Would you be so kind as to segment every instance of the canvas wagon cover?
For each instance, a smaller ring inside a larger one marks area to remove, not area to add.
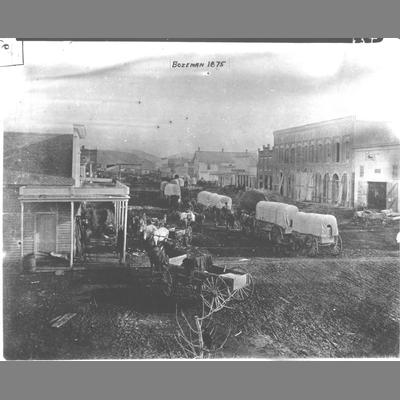
[[[206,191],[202,191],[198,193],[197,199],[198,203],[205,205],[207,207],[216,207],[220,209],[224,207],[226,202],[229,210],[232,208],[232,200],[229,196],[220,195]]]
[[[181,197],[181,192],[180,187],[178,184],[168,183],[165,187],[164,192],[165,196],[173,196],[173,195]]]
[[[230,197],[222,195],[218,195],[218,200],[216,204],[216,207],[220,209],[222,209],[227,203],[227,207],[230,211],[232,207],[232,200]]]
[[[197,198],[197,202],[207,207],[210,205],[210,197],[211,193],[207,191],[202,191],[198,193]]]
[[[160,185],[160,189],[163,193],[165,189],[165,188],[168,183],[167,181],[162,181]]]
[[[298,208],[296,206],[283,203],[274,202],[266,201],[259,201],[256,206],[256,219],[258,220],[267,222],[275,224],[285,229],[286,233],[289,233],[292,229],[294,222],[294,218],[298,212]]]
[[[304,234],[309,234],[320,237],[325,238],[330,238],[331,236],[329,225],[332,229],[332,236],[338,236],[338,227],[336,217],[332,215],[326,214],[309,213],[299,212],[296,216],[294,220],[294,224],[293,228],[296,232]]]

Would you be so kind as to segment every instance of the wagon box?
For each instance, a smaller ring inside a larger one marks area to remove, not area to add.
[[[225,273],[227,274],[221,274],[220,277],[224,279],[224,280],[228,285],[228,286],[231,291],[235,291],[239,289],[245,288],[248,284],[248,274],[238,275],[240,274],[229,273]]]

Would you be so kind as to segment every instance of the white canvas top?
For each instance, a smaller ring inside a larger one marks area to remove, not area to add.
[[[216,194],[217,193],[212,193],[207,191],[203,191],[198,193],[197,199],[198,203],[205,205],[207,207],[216,207],[220,209],[222,209],[225,205],[227,202],[227,208],[230,210],[232,207],[232,200],[230,197]]]
[[[168,183],[165,187],[164,192],[165,196],[171,196],[173,195],[181,197],[181,192],[180,187],[178,184]]]
[[[162,181],[160,185],[160,189],[163,193],[164,192],[165,186],[169,183],[166,181]]]
[[[338,235],[338,229],[336,217],[332,215],[324,214],[298,212],[294,220],[294,224],[293,229],[297,232],[305,234],[310,234],[324,238],[330,238]]]
[[[209,200],[211,193],[207,191],[202,191],[198,193],[197,198],[197,202],[207,207],[209,206],[210,202]]]
[[[275,224],[285,229],[286,234],[287,233],[291,232],[294,222],[294,216],[298,213],[298,209],[296,206],[283,203],[274,202],[268,201],[259,201],[256,206],[256,219],[258,220],[267,222]]]

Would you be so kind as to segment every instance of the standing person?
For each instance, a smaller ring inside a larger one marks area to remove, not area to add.
[[[217,207],[213,206],[212,211],[214,222],[216,227],[218,225],[219,213],[219,209],[218,211]]]
[[[234,229],[235,225],[235,218],[234,214],[230,209],[227,213],[226,221],[226,225],[228,229]]]
[[[225,226],[227,222],[228,205],[228,204],[226,201],[223,207],[222,206],[221,215],[222,222]]]
[[[121,227],[118,231],[117,236],[117,240],[116,247],[117,253],[119,257],[119,262],[121,265],[123,256],[124,236],[124,232],[122,228]]]

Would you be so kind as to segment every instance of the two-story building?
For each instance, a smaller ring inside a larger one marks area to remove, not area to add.
[[[86,132],[83,126],[75,126],[71,134],[52,134],[4,132],[3,217],[3,239],[4,265],[19,265],[26,254],[55,253],[65,256],[69,261],[69,267],[73,267],[78,246],[77,218],[83,204],[103,202],[113,205],[116,229],[122,229],[124,233],[124,257],[126,246],[126,235],[129,188],[119,183],[81,179],[80,139],[84,137]]]
[[[198,180],[202,180],[215,183],[221,186],[233,185],[237,186],[250,187],[254,188],[256,185],[257,163],[257,156],[251,152],[227,152],[223,149],[220,151],[203,151],[199,149],[194,153],[193,164],[194,177]]]
[[[366,122],[360,121],[359,126],[361,127],[355,140],[354,151],[354,207],[366,207],[372,209],[391,209],[396,212],[400,211],[399,200],[399,190],[400,140],[400,131],[396,127],[389,123]]]
[[[265,147],[264,144],[262,149],[258,149],[257,177],[257,188],[262,189],[272,190],[273,172],[273,147],[272,149],[269,144]]]
[[[292,199],[302,201],[306,200],[350,207],[361,205],[372,206],[374,202],[366,203],[365,198],[367,191],[364,177],[360,175],[359,167],[362,158],[361,153],[365,153],[366,149],[382,149],[381,154],[393,154],[387,161],[391,164],[391,172],[395,171],[397,148],[399,137],[389,126],[383,122],[361,121],[352,116],[275,131],[274,134],[273,169],[273,189],[282,195]],[[385,174],[386,190],[397,191],[392,187],[397,183],[389,178],[389,174]],[[381,201],[380,205],[394,205],[392,201]],[[376,185],[370,183],[371,193],[375,190]],[[392,194],[387,193],[385,199],[393,198]],[[378,157],[371,165],[378,163]],[[383,168],[373,167],[378,170]]]
[[[347,205],[352,204],[351,191],[351,180],[353,168],[352,161],[352,152],[355,124],[355,118],[349,117],[280,130],[274,132],[274,151],[273,160],[274,164],[273,181],[273,188],[282,195],[297,200],[304,200],[327,203]]]

